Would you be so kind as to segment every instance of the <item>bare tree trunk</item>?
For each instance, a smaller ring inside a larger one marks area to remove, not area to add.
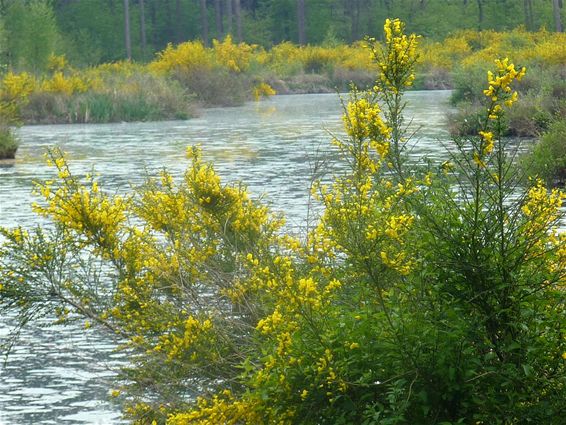
[[[356,41],[359,37],[360,12],[360,0],[351,0],[350,2],[351,30],[351,40],[352,42]]]
[[[553,11],[555,23],[556,32],[563,32],[563,28],[561,20],[560,9],[560,0],[553,0]]]
[[[166,26],[165,30],[166,36],[166,43],[173,41],[177,42],[177,22],[173,20],[173,15],[171,1],[173,0],[164,0],[165,4],[165,20]]]
[[[478,8],[478,29],[481,30],[482,30],[483,23],[484,17],[483,4],[483,0],[477,0]]]
[[[298,30],[298,41],[300,45],[305,45],[307,42],[306,34],[305,19],[305,0],[297,0],[297,8]]]
[[[231,34],[233,30],[232,26],[233,16],[233,3],[232,5],[233,0],[226,0],[226,6],[227,24],[226,29],[227,27],[227,34]]]
[[[176,41],[179,43],[183,41],[183,30],[182,19],[181,0],[176,0],[175,9],[175,31]]]
[[[234,0],[234,16],[236,23],[236,30],[237,40],[238,42],[242,42],[242,30],[241,15],[241,11],[240,0]]]
[[[208,12],[207,7],[206,0],[200,0],[200,10],[201,20],[202,40],[204,45],[207,46],[208,44]]]
[[[145,5],[144,0],[140,0],[139,4],[140,6],[140,22],[141,42],[142,54],[142,58],[145,59],[146,55],[147,40],[146,35],[145,13]]]
[[[532,0],[524,0],[524,10],[525,26],[527,30],[532,31],[534,28],[534,23],[532,9]]]
[[[157,14],[156,7],[154,1],[150,1],[149,4],[150,19],[151,25],[151,29],[152,29],[150,33],[151,42],[154,48],[158,48],[157,33],[156,29],[157,25]]]
[[[216,35],[217,39],[221,39],[224,31],[223,30],[222,15],[222,11],[221,0],[214,0],[215,11],[216,31]]]
[[[131,47],[130,28],[129,4],[129,0],[124,0],[124,26],[125,46],[127,59],[130,60],[132,59]]]

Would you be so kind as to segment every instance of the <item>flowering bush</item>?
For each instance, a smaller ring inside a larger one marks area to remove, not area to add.
[[[403,119],[403,95],[414,79],[417,37],[405,35],[400,20],[385,21],[386,46],[370,42],[372,56],[380,72],[374,87],[366,92],[353,91],[344,108],[345,138],[333,141],[347,167],[331,184],[315,183],[312,194],[325,207],[316,226],[301,239],[283,232],[283,219],[250,197],[242,184],[223,185],[213,167],[202,160],[199,147],[188,148],[189,167],[179,183],[165,171],[126,197],[107,195],[92,176],[75,176],[59,151],[48,154],[58,179],[37,184],[37,192],[44,198],[34,209],[52,220],[54,227],[29,231],[21,228],[1,230],[6,242],[0,247],[1,307],[18,311],[24,321],[54,310],[62,323],[76,315],[118,334],[131,361],[113,395],[122,399],[125,415],[138,423],[201,424],[458,424],[559,423],[564,413],[566,362],[565,314],[566,250],[564,233],[557,232],[563,193],[547,191],[539,181],[524,189],[517,186],[502,137],[502,117],[518,98],[511,85],[525,74],[506,59],[497,61],[497,70],[488,76],[483,125],[478,136],[458,142],[444,163],[421,167],[406,158],[407,134]]]

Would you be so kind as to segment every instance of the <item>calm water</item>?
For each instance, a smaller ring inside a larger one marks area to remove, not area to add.
[[[177,176],[181,176],[187,164],[184,154],[187,145],[201,144],[206,158],[214,161],[217,170],[225,179],[245,181],[254,195],[264,195],[275,209],[286,213],[290,227],[297,228],[305,221],[310,178],[314,162],[328,159],[332,168],[333,153],[329,143],[332,134],[342,135],[340,101],[336,95],[317,95],[278,96],[260,103],[252,103],[236,108],[207,109],[200,118],[187,121],[93,125],[66,125],[25,127],[20,130],[21,144],[15,166],[0,166],[0,226],[31,226],[39,222],[31,211],[33,181],[53,178],[53,169],[45,166],[43,156],[47,147],[58,145],[68,153],[72,170],[77,174],[89,172],[94,168],[100,173],[103,188],[112,191],[123,192],[143,181],[143,177],[165,167]],[[109,401],[108,390],[113,373],[122,360],[120,355],[113,352],[114,344],[111,338],[94,330],[85,331],[79,327],[47,328],[35,324],[26,328],[4,367],[0,369],[0,424],[120,424],[119,406]],[[434,159],[442,154],[441,142],[448,136],[442,128],[448,108],[449,91],[410,92],[407,117],[411,119],[411,127],[419,130],[420,139],[413,142],[412,153],[416,157],[426,155]],[[0,339],[8,333],[10,318],[0,318]]]

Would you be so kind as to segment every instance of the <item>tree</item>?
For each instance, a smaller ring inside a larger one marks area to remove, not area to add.
[[[184,28],[182,17],[182,9],[181,0],[176,0],[175,5],[175,23],[176,37],[176,41],[179,43],[183,41],[183,26]],[[168,3],[169,0],[167,0]]]
[[[130,30],[130,21],[129,4],[129,0],[123,0],[124,8],[124,30],[125,44],[126,56],[128,60],[132,59],[131,45]]]
[[[32,0],[28,2],[11,2],[6,5],[6,12],[5,23],[8,58],[10,65],[17,68],[25,68],[35,73],[39,73],[45,70],[50,56],[55,50],[60,37],[58,28],[53,10],[49,1],[45,0]]]
[[[561,19],[561,4],[560,0],[553,0],[553,13],[555,25],[556,32],[562,32],[563,30]]]
[[[301,45],[305,45],[307,42],[306,32],[305,15],[305,0],[297,0],[297,12],[298,34],[298,43]]]
[[[351,29],[350,40],[353,42],[359,38],[360,16],[360,0],[352,0],[348,2],[348,11],[350,16],[351,22]]]
[[[200,8],[201,26],[201,30],[202,40],[205,46],[208,45],[208,15],[207,4],[206,0],[200,0]]]
[[[226,19],[227,21],[226,30],[228,34],[231,34],[233,30],[233,0],[226,0]]]
[[[146,56],[147,44],[146,30],[145,11],[145,5],[144,0],[139,0],[140,16],[140,31],[141,41],[142,57],[144,60]]]
[[[221,0],[214,0],[215,15],[216,31],[216,35],[217,39],[221,39],[224,31],[223,27],[222,16],[222,5]]]
[[[525,26],[527,30],[534,30],[534,22],[532,6],[532,0],[524,0],[524,6],[523,6],[525,22]]]
[[[243,41],[242,34],[242,30],[241,9],[241,5],[240,0],[234,0],[234,5],[233,3],[234,9],[234,16],[236,24],[236,37],[238,42],[242,42]]]
[[[0,66],[4,66],[7,65],[7,58],[6,56],[7,52],[6,47],[7,49],[7,45],[6,41],[7,41],[4,22],[4,16],[1,12],[0,15]]]
[[[478,12],[478,30],[482,31],[481,30],[483,29],[484,13],[484,8],[483,10],[484,5],[483,0],[477,0]]]

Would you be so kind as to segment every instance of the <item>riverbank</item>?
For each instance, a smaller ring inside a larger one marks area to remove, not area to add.
[[[351,83],[362,89],[372,87],[378,66],[362,41],[351,45],[335,44],[324,46],[298,46],[287,42],[266,49],[256,45],[235,42],[229,37],[221,41],[214,41],[210,48],[197,41],[191,41],[169,46],[146,65],[127,61],[103,64],[87,68],[76,68],[62,56],[52,56],[46,69],[39,73],[7,72],[0,85],[0,112],[15,113],[24,124],[90,123],[171,120],[194,117],[201,108],[220,106],[238,106],[247,101],[278,93],[283,94],[325,93],[349,90]],[[477,80],[484,84],[486,70],[491,67],[496,57],[512,57],[522,65],[546,70],[566,63],[566,35],[543,31],[529,32],[519,29],[500,33],[489,31],[461,31],[440,42],[422,39],[417,65],[418,77],[412,83],[415,89],[450,89],[476,93]]]

